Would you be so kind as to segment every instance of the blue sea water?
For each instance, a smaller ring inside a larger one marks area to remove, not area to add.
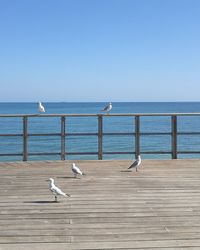
[[[200,112],[200,102],[119,102],[114,102],[111,113],[193,113]],[[15,153],[22,154],[23,148],[23,139],[19,136],[12,136],[6,137],[2,134],[22,134],[23,129],[22,118],[5,118],[0,117],[0,154],[4,154]],[[99,114],[106,103],[76,103],[62,102],[56,103],[50,102],[48,103],[43,103],[46,109],[46,114]],[[60,136],[56,135],[54,136],[28,136],[28,150],[29,154],[42,153],[40,152],[51,153],[60,153]],[[28,133],[34,134],[47,133],[60,133],[60,117],[40,117],[36,116],[28,119]],[[98,121],[97,117],[66,117],[66,133],[97,133],[98,129]],[[106,135],[103,139],[103,151],[106,152],[135,152],[135,147],[134,136],[118,136]],[[98,140],[97,136],[70,136],[66,138],[66,152],[98,152]],[[134,132],[134,117],[117,117],[107,116],[103,118],[103,131],[107,133],[117,132],[115,133],[123,132],[130,133]],[[171,151],[171,135],[150,135],[148,136],[141,136],[141,151]],[[171,118],[162,116],[154,117],[141,117],[141,132],[171,132]],[[0,103],[0,114],[37,114],[38,107],[38,103]],[[178,135],[178,151],[200,151],[200,135]],[[178,117],[178,132],[200,132],[200,116],[185,117]],[[117,154],[104,154],[102,159],[134,159],[134,153],[121,155]],[[29,160],[60,160],[60,155],[49,156],[35,155],[29,155]],[[170,159],[172,154],[143,154],[142,158],[151,158]],[[67,155],[65,159],[97,159],[97,155]],[[22,160],[22,156],[0,156],[0,161],[11,161]],[[200,154],[179,154],[178,158],[198,158]]]

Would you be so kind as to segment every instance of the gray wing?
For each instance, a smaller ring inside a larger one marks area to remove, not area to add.
[[[138,161],[137,160],[134,162],[133,163],[128,169],[130,169],[136,167],[138,165]]]
[[[66,195],[62,190],[55,186],[51,188],[51,191],[55,194],[66,196]]]
[[[81,174],[82,176],[82,173],[80,169],[76,166],[73,166],[72,169],[73,173],[77,174]]]
[[[106,111],[109,107],[109,103],[108,105],[104,107],[103,111]]]

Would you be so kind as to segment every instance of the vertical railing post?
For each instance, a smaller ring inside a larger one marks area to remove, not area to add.
[[[135,117],[135,156],[137,159],[138,155],[140,155],[140,117],[141,116],[137,115]]]
[[[98,115],[98,160],[102,160],[103,158],[103,119],[102,115]]]
[[[172,115],[171,118],[171,126],[172,142],[172,159],[177,159],[177,117],[176,115]]]
[[[28,159],[28,118],[27,116],[23,116],[23,161],[27,161]]]
[[[65,116],[62,116],[61,119],[61,160],[65,160]]]

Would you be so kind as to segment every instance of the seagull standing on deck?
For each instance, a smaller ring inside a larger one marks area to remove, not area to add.
[[[111,112],[112,107],[112,103],[110,102],[109,104],[104,107],[105,108],[100,111],[104,111],[108,113],[109,113],[110,110]]]
[[[70,195],[63,192],[62,190],[55,186],[54,181],[54,179],[53,178],[49,178],[48,182],[49,180],[49,190],[54,194],[55,198],[55,202],[57,202],[57,196],[60,195],[65,196],[66,198],[66,196],[70,197]]]
[[[138,170],[137,169],[141,163],[141,158],[139,154],[137,157],[137,158],[128,169],[135,168],[136,168],[136,173]]]
[[[41,102],[39,102],[38,107],[38,109],[40,113],[44,113],[45,111],[45,109]]]
[[[73,174],[74,172],[74,177],[76,178],[78,174],[83,175],[85,174],[83,173],[82,172],[79,168],[79,167],[76,166],[75,163],[72,163],[72,169],[71,167]]]

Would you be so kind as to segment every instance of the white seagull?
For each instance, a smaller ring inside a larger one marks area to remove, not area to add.
[[[39,102],[38,107],[38,109],[40,113],[44,113],[45,111],[45,109],[41,102]]]
[[[55,202],[57,202],[57,196],[60,195],[65,196],[66,198],[66,196],[70,197],[70,195],[63,192],[62,190],[55,186],[54,181],[54,179],[52,178],[50,178],[48,179],[49,183],[49,190],[54,194],[55,198]]]
[[[76,178],[78,174],[83,175],[85,174],[83,173],[82,172],[79,168],[79,167],[76,166],[75,163],[72,163],[72,169],[71,167],[73,174],[74,172],[74,177]]]
[[[135,168],[136,168],[136,173],[138,170],[137,169],[141,163],[141,158],[139,154],[137,157],[137,158],[131,165],[128,169]]]
[[[110,102],[109,104],[104,107],[105,108],[100,111],[104,111],[108,113],[110,110],[111,112],[112,107],[112,103]]]

